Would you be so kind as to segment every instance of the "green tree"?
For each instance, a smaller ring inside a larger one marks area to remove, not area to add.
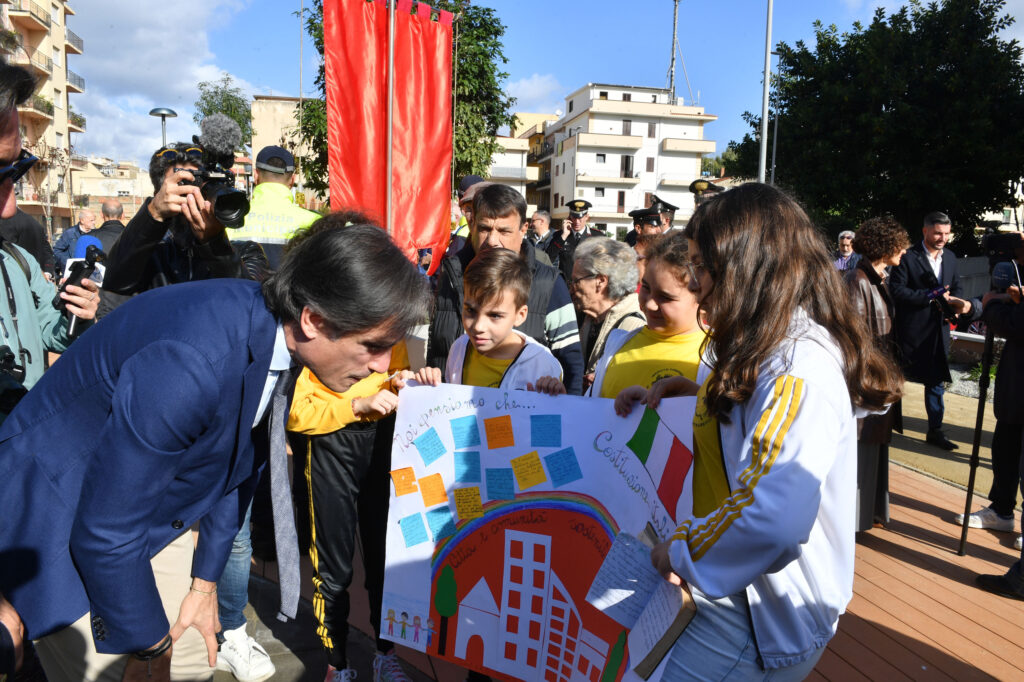
[[[499,128],[514,125],[515,117],[511,110],[516,101],[504,92],[501,85],[509,75],[501,69],[506,62],[501,41],[505,28],[493,9],[472,5],[469,0],[439,0],[431,6],[455,13],[453,52],[454,84],[456,89],[453,140],[454,170],[453,182],[467,174],[486,175],[491,157],[498,147],[495,137]],[[305,100],[296,109],[296,118],[299,122],[295,140],[313,152],[300,158],[308,189],[323,197],[328,189],[327,141],[324,67],[322,61],[315,82],[320,98]],[[305,9],[304,26],[320,55],[324,54],[322,0],[313,0],[312,6]]]
[[[438,655],[443,657],[446,652],[448,619],[455,615],[458,606],[457,593],[457,584],[452,567],[446,563],[437,579],[434,600],[434,606],[440,616],[438,646]]]
[[[198,83],[199,97],[195,103],[195,111],[193,119],[198,125],[205,116],[217,113],[223,113],[238,123],[242,132],[242,145],[251,146],[253,132],[252,128],[251,107],[251,100],[244,95],[242,89],[234,84],[233,78],[226,71],[219,80]]]
[[[969,253],[978,247],[971,230],[982,213],[1013,203],[1011,186],[1024,175],[1024,127],[1018,125],[1024,114],[1024,69],[1020,44],[999,36],[1014,20],[1004,12],[1004,0],[946,0],[924,4],[916,0],[889,16],[880,8],[867,28],[856,22],[848,34],[815,22],[816,44],[812,50],[801,41],[792,47],[780,42],[780,75],[775,84],[771,116],[779,112],[776,182],[793,190],[820,224],[835,232],[875,215],[890,213],[915,235],[925,213],[941,209],[952,216],[961,252]],[[737,143],[739,176],[751,177],[757,174],[758,132]],[[754,131],[759,131],[760,117],[745,114]]]
[[[735,144],[731,142],[721,155],[714,157],[702,157],[702,174],[706,174],[714,177],[718,177],[722,174],[724,168],[724,176],[732,176],[737,163]]]

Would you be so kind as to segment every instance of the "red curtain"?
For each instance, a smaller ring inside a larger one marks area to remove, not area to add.
[[[451,76],[452,14],[441,11],[437,21],[431,21],[432,8],[420,2],[412,14],[412,0],[397,0],[395,22],[393,126],[392,137],[392,236],[404,250],[434,248],[433,272],[448,241],[452,151]],[[359,208],[385,221],[387,201],[388,8],[383,0],[324,0],[324,17],[330,188],[332,209]]]

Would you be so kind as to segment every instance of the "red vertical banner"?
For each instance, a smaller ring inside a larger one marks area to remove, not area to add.
[[[391,197],[393,238],[402,249],[433,248],[437,257],[447,244],[449,229],[450,173],[452,154],[451,78],[452,14],[439,11],[438,21],[431,21],[432,8],[420,3],[411,14],[411,0],[398,0],[395,19]],[[388,10],[385,0],[324,0],[324,33],[330,194],[332,209],[355,208],[368,212],[383,222],[386,218],[387,196]]]

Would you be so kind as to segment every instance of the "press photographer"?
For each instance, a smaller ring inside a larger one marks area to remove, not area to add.
[[[230,169],[242,135],[238,125],[224,114],[214,114],[201,121],[201,134],[192,143],[178,142],[157,150],[150,161],[149,172],[155,193],[129,223],[108,257],[103,290],[122,295],[132,295],[152,288],[180,282],[226,277],[257,278],[265,268],[261,250],[253,242],[243,242],[233,246],[224,228],[241,226],[248,211],[248,202],[244,193],[233,188],[234,176]]]

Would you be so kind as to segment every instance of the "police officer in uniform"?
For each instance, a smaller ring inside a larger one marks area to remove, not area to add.
[[[672,229],[672,223],[675,213],[678,209],[678,207],[660,198],[656,194],[652,194],[650,209],[656,210],[660,214],[661,230],[662,233],[666,233]]]
[[[593,204],[585,200],[577,199],[567,203],[569,210],[569,218],[566,222],[568,229],[567,235],[565,228],[553,237],[546,251],[552,263],[557,265],[565,281],[571,284],[575,250],[580,242],[588,238],[600,235],[588,227],[589,215],[589,210]]]
[[[662,224],[660,211],[656,208],[650,206],[649,208],[635,209],[628,214],[633,220],[633,229],[626,235],[625,242],[631,247],[635,247],[638,235],[649,234],[662,234]]]

